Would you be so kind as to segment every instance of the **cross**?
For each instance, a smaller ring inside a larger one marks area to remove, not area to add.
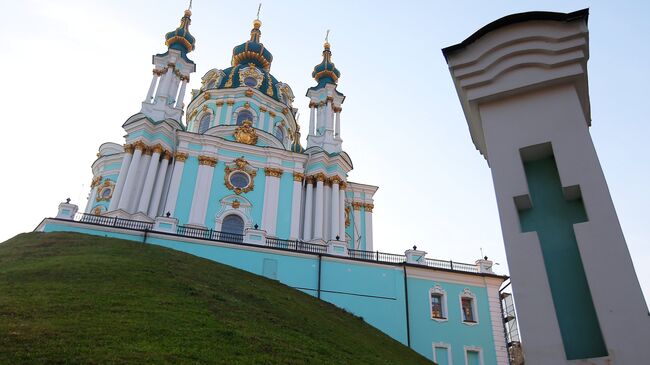
[[[538,236],[548,280],[567,359],[571,360],[605,356],[607,353],[579,251],[573,225],[577,223],[587,222],[588,218],[581,198],[566,201],[554,157],[550,156],[539,160],[524,162],[524,169],[528,185],[532,207],[519,210],[519,216],[522,232],[536,232]]]
[[[329,28],[326,32],[325,42],[328,42],[328,37],[330,32]]]
[[[192,1],[194,0],[190,0],[188,10],[191,10],[192,6]]]
[[[259,3],[257,12],[257,16],[256,19],[259,20],[259,16],[261,8],[262,3]]]

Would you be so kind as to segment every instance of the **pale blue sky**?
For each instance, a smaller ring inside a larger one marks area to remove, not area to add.
[[[401,252],[414,244],[429,252],[429,257],[471,262],[480,256],[480,249],[501,264],[496,270],[508,273],[489,168],[474,147],[445,62],[439,49],[459,42],[489,22],[512,13],[536,10],[568,12],[589,7],[590,50],[589,75],[593,123],[591,131],[646,298],[650,295],[650,226],[646,208],[650,205],[650,160],[645,150],[650,129],[645,91],[650,83],[648,2],[528,1],[413,1],[391,2],[363,1],[271,1],[264,2],[262,10],[262,41],[274,56],[271,73],[294,89],[304,131],[307,126],[307,88],[314,85],[309,73],[320,60],[325,29],[331,29],[333,60],[342,73],[338,89],[347,95],[342,114],[342,138],[355,167],[350,180],[379,186],[374,209],[375,245],[380,251]],[[106,141],[123,142],[121,124],[139,109],[151,77],[151,54],[164,52],[163,35],[176,27],[187,3],[180,1],[27,1],[2,2],[0,69],[4,70],[0,99],[4,102],[2,155],[4,171],[0,189],[0,200],[6,204],[0,212],[0,241],[35,227],[43,217],[55,215],[57,204],[69,196],[83,208],[91,176],[90,167],[100,144]],[[191,31],[197,40],[196,51],[189,55],[198,65],[190,86],[197,88],[202,75],[211,68],[227,68],[233,47],[247,39],[257,7],[257,1],[198,1],[194,2]]]

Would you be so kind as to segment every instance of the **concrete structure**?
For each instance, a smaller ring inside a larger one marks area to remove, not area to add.
[[[521,330],[524,353],[528,364],[639,364],[648,362],[647,345],[650,338],[650,318],[597,156],[588,130],[591,120],[588,88],[587,63],[589,52],[587,21],[588,11],[582,10],[570,14],[535,12],[511,15],[487,25],[459,44],[443,50],[468,123],[472,140],[491,168]]]

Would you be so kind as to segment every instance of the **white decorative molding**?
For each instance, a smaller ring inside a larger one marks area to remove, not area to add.
[[[470,326],[474,326],[479,324],[477,296],[468,288],[464,288],[464,289],[459,295],[459,299],[460,317],[462,323]],[[472,313],[474,321],[472,322],[463,320],[463,316],[462,299],[467,298],[472,300]]]
[[[60,219],[73,220],[75,215],[76,214],[78,210],[78,206],[74,204],[70,204],[69,199],[65,202],[63,202],[59,204],[58,209],[58,213],[56,217],[56,218]]]
[[[477,352],[479,357],[479,363],[480,365],[484,365],[483,355],[483,351],[481,347],[475,346],[464,346],[465,365],[468,365],[468,355],[467,357],[468,352]]]
[[[436,348],[442,348],[446,349],[447,353],[447,360],[448,360],[447,364],[449,365],[453,365],[452,357],[451,344],[441,342],[437,342],[432,344],[433,354],[433,360],[435,363],[439,363],[437,357],[436,352]]]
[[[446,291],[437,283],[434,287],[429,290],[429,304],[430,318],[435,321],[440,322],[448,322],[448,304]],[[441,295],[441,314],[442,318],[433,316],[432,297],[435,293]]]

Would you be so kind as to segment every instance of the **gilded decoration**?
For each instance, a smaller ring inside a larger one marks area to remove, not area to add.
[[[224,102],[223,100],[218,100],[215,102],[216,106],[220,107],[221,106],[225,103]]]
[[[298,172],[294,172],[293,175],[294,181],[301,182],[302,182],[304,178],[304,174]]]
[[[105,180],[102,184],[98,185],[97,188],[96,200],[97,202],[104,201],[110,201],[111,198],[113,193],[114,187],[115,184],[110,180]]]
[[[133,142],[133,147],[136,151],[137,150],[143,151],[147,146],[142,141],[138,141],[134,143]]]
[[[250,108],[250,104],[247,102],[245,102],[243,106],[244,106],[245,109],[249,109]]]
[[[305,178],[306,184],[312,184],[314,183],[315,177],[313,176],[306,176]]]
[[[249,63],[248,67],[244,69],[240,69],[239,73],[239,77],[240,83],[244,83],[244,80],[246,80],[246,78],[250,77],[256,80],[256,84],[251,87],[257,88],[260,86],[263,80],[263,74],[257,69],[253,63]]]
[[[282,175],[283,171],[282,169],[276,168],[267,167],[263,170],[265,170],[265,176],[279,177]]]
[[[345,227],[349,227],[350,225],[350,206],[346,206],[345,209]]]
[[[152,147],[153,154],[154,153],[162,154],[161,153],[163,152],[163,148],[161,144],[157,144]]]
[[[326,180],[326,176],[322,173],[317,173],[315,176],[316,181],[319,182],[324,182]]]
[[[124,147],[126,153],[132,154],[134,150],[134,146],[131,144],[125,144]]]
[[[211,96],[210,93],[206,92],[204,95],[204,99],[207,100],[209,100]]]
[[[92,214],[97,215],[101,215],[101,214],[103,211],[102,206],[97,206],[92,210]]]
[[[254,189],[254,179],[256,175],[256,169],[250,166],[250,164],[242,157],[236,159],[230,164],[225,166],[224,173],[224,183],[227,188],[233,191],[238,195],[242,193],[246,193]],[[249,176],[249,182],[247,186],[240,188],[233,185],[230,180],[231,175],[236,172],[243,172]]]
[[[234,105],[235,101],[233,100],[227,100],[226,103],[229,107],[230,106]]]
[[[372,213],[374,206],[375,205],[371,203],[367,203],[364,205],[366,212]]]
[[[260,112],[265,113],[267,110],[267,108],[263,106],[260,106],[259,108]]]
[[[336,176],[331,177],[330,180],[332,184],[340,184],[341,180],[340,177],[339,177],[335,175]]]
[[[94,188],[99,185],[102,178],[102,177],[103,176],[99,175],[95,177],[94,177],[91,182],[91,189]]]
[[[204,165],[208,166],[213,167],[216,165],[217,161],[217,159],[213,157],[202,155],[200,155],[199,157],[198,155],[199,165]]]
[[[153,151],[152,152],[152,148],[148,146],[146,146],[143,151],[143,155],[146,155],[151,156]]]
[[[231,204],[232,208],[237,209],[240,207],[240,203],[239,200],[235,199],[236,200],[233,200]]]
[[[207,105],[203,105],[202,108],[202,109],[204,112],[208,110],[208,106]]]
[[[345,181],[341,181],[339,184],[339,189],[341,190],[345,190],[347,187],[347,183]]]
[[[236,128],[233,134],[234,137],[237,142],[246,144],[250,145],[254,145],[257,143],[258,137],[255,130],[252,126],[252,121],[248,120],[244,120],[241,126]]]
[[[248,89],[245,91],[245,95],[248,97],[252,97],[253,96],[253,92],[252,89]]]
[[[163,153],[162,158],[165,160],[169,161],[171,159],[172,155],[172,153],[170,151],[166,150]]]
[[[355,202],[357,201],[353,202],[352,203],[353,208],[355,211],[359,211],[364,204],[360,202]]]
[[[272,111],[269,111],[269,114],[273,119],[276,115],[276,113]]]
[[[176,160],[176,161],[181,162],[185,162],[188,157],[188,153],[178,152],[176,152],[174,156]]]

